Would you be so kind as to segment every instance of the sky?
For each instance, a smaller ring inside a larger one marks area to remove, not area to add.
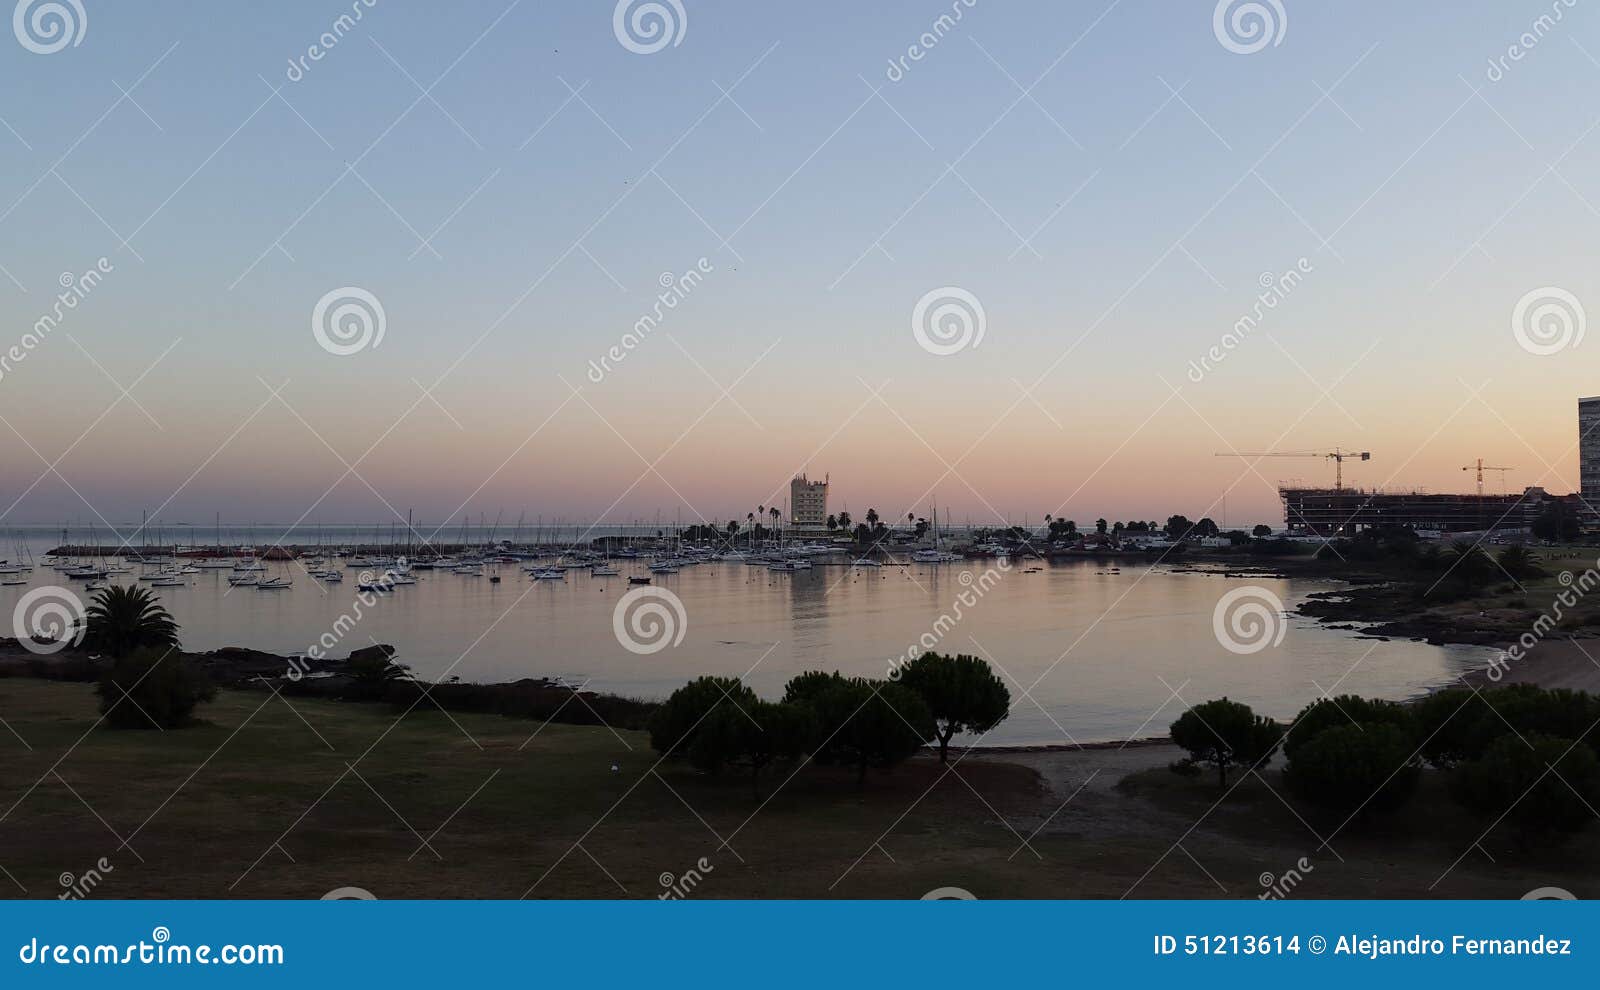
[[[1370,449],[1370,462],[1345,464],[1347,484],[1469,491],[1476,458],[1496,466],[1485,487],[1576,487],[1576,398],[1600,392],[1582,306],[1600,315],[1594,230],[1600,217],[1600,12],[1581,0],[1390,3],[912,0],[872,3],[366,1],[68,3],[57,34],[40,0],[23,0],[0,52],[0,526],[138,520],[304,523],[513,516],[589,521],[732,519],[781,498],[795,472],[831,477],[831,507],[901,518],[937,502],[957,522],[1188,516],[1280,524],[1278,482],[1333,483],[1325,459],[1216,457],[1217,453]]]

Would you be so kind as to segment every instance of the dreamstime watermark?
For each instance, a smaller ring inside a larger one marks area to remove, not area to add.
[[[1513,644],[1489,662],[1485,673],[1490,681],[1499,682],[1514,663],[1520,663],[1534,647],[1556,629],[1565,616],[1566,610],[1574,607],[1592,590],[1600,586],[1600,559],[1577,576],[1570,571],[1561,571],[1557,578],[1563,589],[1554,596],[1548,609],[1541,612],[1527,631],[1523,632]]]
[[[114,868],[106,857],[100,857],[91,868],[76,876],[72,872],[65,871],[60,874],[58,881],[64,892],[57,895],[59,900],[82,900],[101,885],[106,875],[114,872]]]
[[[1235,54],[1253,54],[1261,51],[1270,45],[1275,47],[1281,44],[1287,32],[1287,13],[1281,0],[1218,0],[1213,15],[1213,30],[1217,40],[1227,50]]]
[[[700,857],[694,866],[677,876],[669,872],[663,872],[658,876],[658,881],[663,891],[657,895],[658,900],[682,900],[694,891],[715,868],[706,857]]]
[[[935,18],[929,29],[919,35],[917,41],[908,46],[905,54],[890,59],[886,75],[890,82],[900,82],[911,69],[910,63],[919,62],[938,46],[965,16],[965,11],[976,7],[979,0],[950,0],[950,11]]]
[[[14,33],[19,43],[27,50],[36,54],[53,54],[81,44],[87,30],[87,14],[80,0],[18,0],[14,10],[13,21]]]
[[[1511,63],[1520,62],[1564,19],[1565,11],[1577,6],[1578,0],[1550,0],[1550,13],[1542,14],[1534,19],[1527,30],[1520,35],[1516,41],[1507,46],[1505,54],[1489,58],[1485,77],[1491,82],[1500,82],[1511,69]]]
[[[322,895],[320,900],[365,900],[370,901],[378,899],[374,894],[364,888],[349,886],[333,889]]]
[[[51,585],[30,590],[21,597],[14,608],[12,626],[15,637],[28,652],[43,655],[50,655],[82,642],[86,631],[85,606],[81,599],[69,588]]]
[[[964,589],[954,597],[949,609],[938,616],[930,627],[898,657],[889,661],[886,672],[889,679],[897,679],[905,666],[925,654],[934,650],[960,623],[969,609],[974,608],[990,590],[999,584],[1011,567],[1009,559],[1001,558],[995,565],[989,568],[981,575],[975,576],[971,570],[962,571],[957,578]]]
[[[1512,333],[1519,346],[1530,354],[1548,356],[1580,345],[1586,332],[1586,313],[1580,300],[1569,291],[1555,286],[1545,286],[1524,294],[1515,305],[1511,320]]]
[[[1291,868],[1276,876],[1272,872],[1263,871],[1257,879],[1263,890],[1258,896],[1258,900],[1280,900],[1285,898],[1299,886],[1307,875],[1314,872],[1314,868],[1307,858],[1301,856]]]
[[[616,39],[625,49],[636,54],[655,54],[669,46],[676,47],[682,42],[687,30],[687,15],[681,0],[618,0],[613,13],[613,29]]]
[[[660,325],[670,311],[674,310],[704,282],[705,276],[715,271],[715,266],[702,256],[692,268],[680,274],[664,272],[657,278],[661,289],[650,312],[637,319],[632,328],[597,361],[590,360],[585,377],[597,385],[636,349],[641,346]]]
[[[1274,310],[1291,295],[1314,269],[1314,265],[1305,257],[1298,259],[1293,267],[1281,273],[1263,272],[1257,280],[1261,288],[1250,311],[1236,320],[1231,329],[1197,361],[1190,360],[1186,375],[1192,383],[1198,384],[1227,358],[1230,353],[1240,347],[1260,325],[1268,312]]]
[[[286,76],[290,82],[299,82],[312,70],[312,63],[319,62],[338,46],[363,18],[366,11],[376,7],[379,0],[349,0],[350,13],[343,13],[336,17],[329,28],[320,35],[315,43],[308,46],[304,55],[289,58]]]
[[[951,886],[932,889],[921,896],[920,900],[977,900],[977,896],[963,888]]]
[[[1574,894],[1565,888],[1549,886],[1532,889],[1522,896],[1520,900],[1579,900]]]
[[[378,298],[372,293],[360,287],[346,286],[325,293],[314,306],[311,319],[313,336],[324,351],[337,356],[349,356],[380,345],[386,332],[386,314]]]
[[[285,676],[291,681],[299,682],[310,670],[308,660],[321,661],[351,633],[366,615],[366,611],[376,605],[382,595],[392,590],[400,575],[392,567],[377,577],[370,571],[362,571],[358,576],[358,590],[349,609],[338,616],[330,628],[308,647],[303,656],[290,658]]]
[[[1282,600],[1265,586],[1249,585],[1230,590],[1221,597],[1214,608],[1212,625],[1216,641],[1230,652],[1240,655],[1250,655],[1282,644],[1287,628]]]
[[[133,944],[41,944],[36,936],[19,946],[18,959],[23,965],[81,965],[100,966],[137,965],[173,965],[187,967],[193,965],[253,965],[276,966],[285,963],[284,948],[279,944],[226,944],[215,947],[208,944],[193,945],[173,943],[170,928],[159,924],[151,930],[149,943],[141,939]]]
[[[65,271],[58,278],[62,291],[58,293],[50,311],[36,319],[31,329],[0,356],[0,381],[27,358],[29,354],[43,344],[60,325],[68,312],[75,310],[102,282],[105,275],[115,270],[115,266],[105,257],[100,257],[92,267],[80,274]]]
[[[974,294],[960,287],[946,286],[926,292],[915,305],[911,317],[912,332],[918,344],[928,353],[938,356],[952,355],[969,348],[977,349],[986,334],[986,315],[981,303]]]
[[[613,611],[613,632],[620,645],[630,652],[639,655],[650,655],[681,644],[687,632],[687,613],[683,601],[671,590],[647,586],[636,588],[626,593],[618,602]]]

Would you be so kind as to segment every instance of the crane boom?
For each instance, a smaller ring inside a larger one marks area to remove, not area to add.
[[[1260,458],[1267,457],[1314,458],[1334,460],[1336,466],[1336,491],[1342,490],[1342,463],[1347,458],[1363,461],[1370,460],[1371,454],[1367,451],[1349,451],[1338,446],[1329,451],[1322,450],[1310,451],[1276,451],[1243,453],[1235,451],[1216,453],[1218,457]]]

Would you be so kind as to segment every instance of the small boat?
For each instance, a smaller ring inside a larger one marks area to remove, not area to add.
[[[232,586],[239,587],[256,586],[259,579],[253,574],[237,574],[229,576],[228,583]]]
[[[92,567],[74,567],[65,571],[65,576],[69,578],[76,579],[92,580],[104,578],[107,575],[103,569]]]
[[[489,578],[490,583],[501,583],[501,576],[498,574],[492,574]]]
[[[152,579],[149,583],[151,587],[169,587],[184,586],[187,582],[174,575],[167,575]]]
[[[12,577],[8,576],[0,580],[0,586],[7,586],[24,585],[28,583],[27,577]],[[90,590],[93,590],[93,586],[91,583]]]
[[[854,560],[852,566],[857,567],[883,567],[880,561],[864,557]]]
[[[341,583],[343,579],[342,573],[336,570],[325,570],[312,575],[325,583]]]
[[[285,577],[260,580],[254,586],[259,590],[283,590],[289,588],[292,582],[290,578]]]
[[[631,585],[649,585],[651,581],[650,577],[634,576],[630,576],[628,580]]]
[[[533,580],[564,580],[565,576],[565,570],[560,568],[546,568],[537,570],[532,573]]]
[[[592,568],[590,572],[591,576],[596,577],[620,576],[620,572],[614,566],[606,565],[600,565]]]
[[[649,572],[659,574],[675,574],[679,572],[679,568],[675,564],[669,563],[660,563],[649,566]]]

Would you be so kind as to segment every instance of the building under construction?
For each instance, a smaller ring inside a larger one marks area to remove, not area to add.
[[[1574,496],[1551,496],[1543,488],[1531,487],[1516,495],[1472,494],[1436,494],[1419,491],[1393,491],[1334,488],[1279,487],[1279,493],[1284,505],[1286,527],[1294,533],[1327,537],[1351,534],[1374,527],[1408,527],[1421,532],[1458,533],[1529,529],[1541,510],[1552,501],[1572,500]]]

